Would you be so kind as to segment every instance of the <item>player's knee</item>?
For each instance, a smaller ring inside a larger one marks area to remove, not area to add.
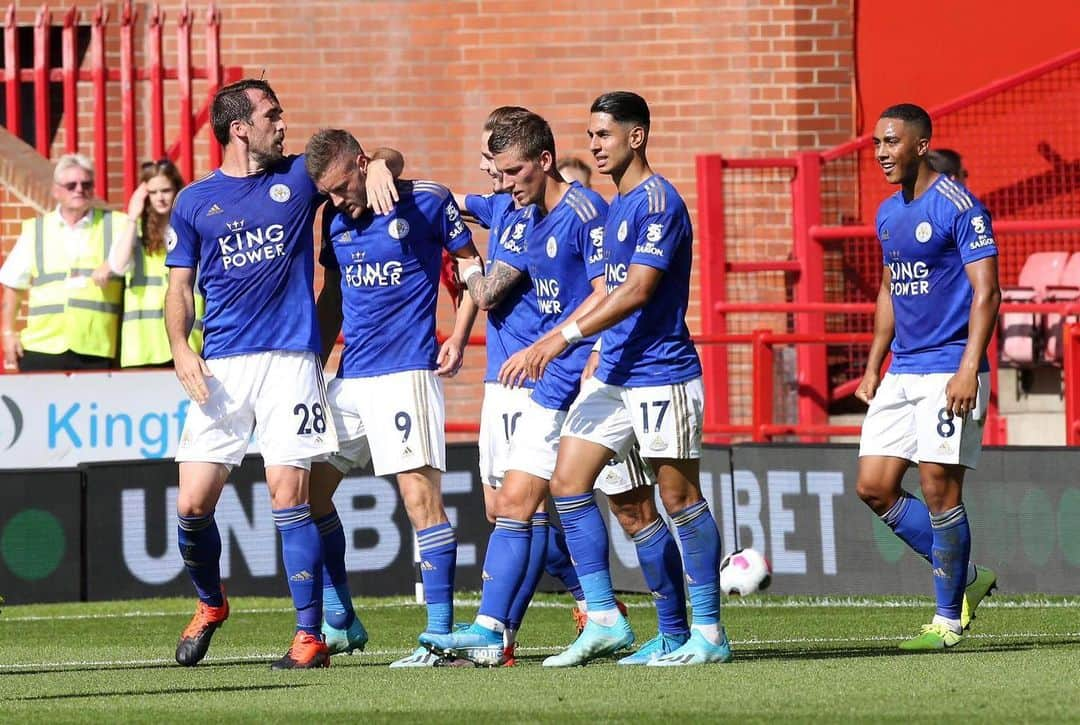
[[[660,497],[665,509],[669,515],[673,515],[695,504],[703,498],[700,490],[693,486],[685,485],[687,486],[661,486]]]
[[[632,536],[642,529],[651,524],[658,516],[655,507],[651,509],[640,502],[616,503],[613,499],[609,499],[611,509],[623,530],[628,536]]]
[[[177,500],[177,515],[184,517],[204,517],[214,512],[214,502],[196,497],[180,495]]]

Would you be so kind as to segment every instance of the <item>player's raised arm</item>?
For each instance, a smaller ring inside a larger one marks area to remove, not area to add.
[[[456,312],[454,329],[449,337],[443,344],[438,352],[436,374],[443,377],[451,377],[457,374],[463,362],[465,348],[479,309],[470,295],[465,297]],[[447,198],[442,208],[440,216],[443,245],[458,261],[469,265],[470,269],[482,268],[482,258],[472,242],[471,234],[461,218],[461,212],[452,195]]]
[[[881,286],[876,300],[874,318],[874,333],[863,378],[855,392],[855,397],[868,404],[875,394],[880,383],[880,371],[893,339],[895,331],[894,313],[890,291],[891,279],[891,269],[886,265],[883,269]]]

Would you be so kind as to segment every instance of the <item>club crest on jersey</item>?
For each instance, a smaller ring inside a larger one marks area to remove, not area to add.
[[[558,250],[558,246],[557,241],[553,235],[547,239],[546,246],[546,252],[549,258],[555,258],[557,254]]]
[[[921,243],[925,243],[929,241],[932,235],[932,228],[929,222],[923,221],[918,224],[915,230],[915,236],[917,241]]]
[[[400,218],[396,218],[389,223],[387,231],[389,235],[396,240],[400,240],[407,236],[410,230],[409,223],[405,220]]]
[[[287,202],[291,197],[291,191],[287,185],[280,183],[271,186],[269,193],[270,198],[274,201],[280,203]]]
[[[617,238],[619,242],[625,241],[628,231],[628,224],[626,220],[623,220],[620,225],[617,232]]]
[[[172,252],[178,244],[178,237],[174,229],[169,225],[167,225],[164,234],[164,240],[167,252]]]

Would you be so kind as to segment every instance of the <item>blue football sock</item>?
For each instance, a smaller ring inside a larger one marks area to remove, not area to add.
[[[527,568],[530,562],[532,532],[530,522],[499,517],[490,536],[482,574],[483,583],[482,594],[478,615],[486,616],[498,621],[505,626],[510,621],[517,595],[522,587]]]
[[[447,521],[417,532],[421,560],[420,564],[421,574],[427,606],[428,623],[425,631],[437,634],[447,634],[451,631],[453,618],[453,599],[457,546],[455,531]]]
[[[665,523],[660,517],[654,522],[637,532],[633,537],[637,552],[640,566],[646,582],[650,589],[657,611],[659,632],[670,635],[689,633],[686,612],[686,606],[681,555],[676,542]]]
[[[557,526],[549,524],[547,532],[547,542],[545,564],[545,571],[553,577],[561,581],[576,601],[584,601],[584,594],[577,574],[572,564],[563,531]]]
[[[891,508],[879,517],[903,541],[914,551],[929,562],[931,557],[931,550],[933,542],[933,534],[931,526],[930,515],[925,503],[905,490],[901,490],[901,495]]]
[[[718,583],[718,575],[721,548],[719,532],[707,503],[704,499],[671,516],[682,544],[684,567],[692,609],[692,621],[694,625],[717,625],[719,621],[720,593]]]
[[[320,637],[322,620],[322,598],[323,560],[321,536],[311,517],[309,504],[302,504],[294,507],[272,511],[273,519],[281,537],[282,556],[289,587],[297,614],[297,629]]]
[[[326,621],[331,627],[341,630],[347,629],[353,622],[355,614],[351,599],[345,562],[345,536],[338,514],[335,510],[325,516],[315,520],[322,541],[324,562],[322,600],[323,598],[323,614]]]
[[[960,505],[939,514],[930,514],[933,531],[932,561],[937,608],[936,615],[952,620],[960,620],[971,545],[970,529],[964,505]]]
[[[178,516],[178,542],[181,556],[197,592],[199,599],[208,605],[216,607],[221,606],[224,600],[221,588],[220,571],[221,537],[212,513],[202,516]]]
[[[508,624],[509,628],[515,631],[519,630],[526,612],[544,571],[544,561],[546,557],[548,518],[548,513],[535,513],[531,520],[531,536],[528,553],[527,564],[510,608]]]
[[[590,615],[617,609],[609,571],[609,542],[603,516],[596,505],[592,492],[585,494],[553,498],[563,526],[567,544],[584,593]]]

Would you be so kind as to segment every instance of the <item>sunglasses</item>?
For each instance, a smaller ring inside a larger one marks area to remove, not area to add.
[[[93,180],[89,181],[76,181],[59,184],[58,185],[70,192],[72,192],[79,188],[83,190],[91,190],[93,187]]]
[[[173,161],[166,157],[153,161],[145,162],[141,164],[141,170],[145,172],[152,169],[162,169],[174,166]]]

